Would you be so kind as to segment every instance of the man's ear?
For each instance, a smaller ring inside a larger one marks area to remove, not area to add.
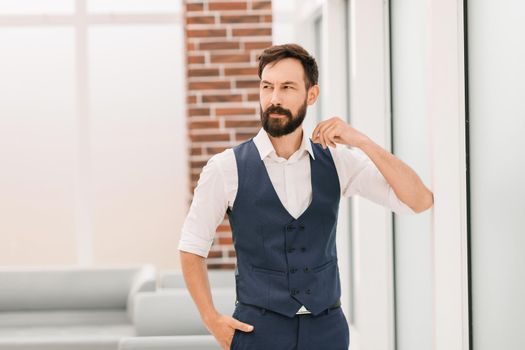
[[[312,86],[308,89],[307,96],[307,104],[310,105],[314,104],[316,101],[318,97],[320,92],[320,88],[318,84]]]

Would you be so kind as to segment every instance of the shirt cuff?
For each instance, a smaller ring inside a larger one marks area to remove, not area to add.
[[[402,215],[404,214],[409,215],[417,214],[414,210],[405,203],[398,198],[394,191],[392,187],[389,187],[389,199],[391,211],[393,211],[395,214]]]
[[[178,250],[187,252],[195,254],[205,258],[207,258],[210,249],[213,242],[214,241],[208,242],[201,239],[197,239],[197,237],[192,237],[191,240],[185,240],[181,238],[178,245]]]

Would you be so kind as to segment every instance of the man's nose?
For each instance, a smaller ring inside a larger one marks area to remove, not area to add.
[[[278,105],[280,106],[282,101],[281,96],[279,89],[274,89],[272,93],[271,99],[270,103],[277,106]]]

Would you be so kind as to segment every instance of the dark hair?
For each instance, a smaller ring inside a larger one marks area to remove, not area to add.
[[[272,62],[276,63],[285,58],[294,58],[300,61],[303,67],[305,75],[305,83],[307,91],[312,86],[318,84],[318,68],[314,57],[309,54],[304,48],[296,44],[285,44],[281,45],[275,45],[267,48],[262,52],[258,58],[259,62],[258,73],[259,78],[261,78],[264,67]]]

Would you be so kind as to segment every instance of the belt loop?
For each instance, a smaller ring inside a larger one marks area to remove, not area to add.
[[[329,314],[331,309],[329,308],[326,309],[326,314],[328,315]]]

